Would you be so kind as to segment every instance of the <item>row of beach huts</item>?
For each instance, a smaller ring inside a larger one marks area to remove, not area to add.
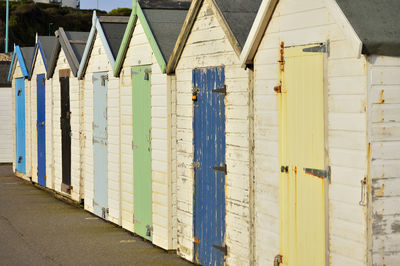
[[[15,46],[9,76],[13,89],[14,170],[17,175],[83,204],[85,209],[146,239],[166,250],[175,250],[182,258],[204,265],[341,265],[400,265],[400,44],[399,1],[351,0],[194,0],[190,2],[133,0],[131,17],[107,16],[98,18],[94,11],[91,32],[69,32],[60,27],[53,36],[37,36],[34,48]]]

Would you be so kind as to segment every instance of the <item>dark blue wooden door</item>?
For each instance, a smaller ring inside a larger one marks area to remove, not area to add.
[[[26,163],[25,140],[25,78],[17,78],[16,81],[16,171],[26,174]]]
[[[38,183],[42,186],[46,186],[46,146],[45,139],[46,141],[45,132],[45,74],[41,74],[37,76],[37,134],[38,170]]]
[[[195,185],[194,192],[194,211],[195,261],[203,265],[223,265],[225,252],[225,179],[226,172],[225,157],[225,118],[224,67],[204,69],[194,69],[192,75],[194,91],[198,99],[194,102],[194,118],[193,122],[194,138],[194,169]]]

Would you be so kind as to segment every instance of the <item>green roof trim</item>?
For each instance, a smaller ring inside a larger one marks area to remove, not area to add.
[[[129,45],[134,29],[136,25],[137,19],[139,19],[145,34],[151,47],[158,64],[159,64],[162,73],[166,73],[166,62],[159,47],[150,27],[144,14],[140,6],[137,1],[138,0],[133,0],[132,7],[132,12],[126,29],[121,46],[118,53],[116,61],[114,67],[114,76],[117,77],[119,76]]]

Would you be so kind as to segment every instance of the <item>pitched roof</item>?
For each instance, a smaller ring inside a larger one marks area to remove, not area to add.
[[[31,65],[32,60],[34,55],[34,51],[35,47],[21,47],[21,53],[23,57],[28,73],[30,73]]]
[[[187,14],[187,10],[181,9],[142,9],[145,16],[149,26],[160,49],[162,54],[165,61],[168,62],[171,55],[180,31]]]
[[[65,32],[61,27],[55,32],[57,40],[55,47],[53,49],[52,56],[47,75],[48,79],[53,76],[56,66],[59,54],[62,48],[67,60],[69,65],[74,76],[77,76],[78,69],[79,67],[87,40],[89,33],[87,32]]]
[[[90,58],[90,54],[96,38],[96,34],[98,34],[102,42],[105,51],[109,60],[112,69],[114,68],[115,60],[122,42],[123,38],[129,19],[129,17],[120,16],[116,16],[96,17],[96,11],[93,11],[92,25],[84,51],[82,57],[78,70],[77,75],[81,79],[84,75]]]
[[[39,43],[43,53],[44,57],[45,61],[46,59],[47,64],[50,62],[51,58],[51,53],[55,45],[57,40],[55,36],[38,36],[38,43]]]
[[[372,54],[392,56],[400,56],[400,25],[399,21],[400,7],[400,0],[387,0],[383,1],[379,0],[336,0],[337,3],[354,29],[363,44],[362,53],[365,54]]]
[[[263,0],[193,0],[187,16],[176,43],[167,67],[167,73],[171,73],[174,72],[191,30],[194,24],[202,4],[206,1],[210,4],[212,9],[227,37],[230,42],[233,49],[239,57],[243,48],[257,14],[259,8],[262,1]]]

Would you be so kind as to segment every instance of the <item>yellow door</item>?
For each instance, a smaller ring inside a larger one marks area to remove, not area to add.
[[[280,69],[281,90],[279,94],[280,110],[280,154],[281,158],[280,195],[281,245],[282,265],[299,266],[322,266],[326,264],[326,207],[325,188],[328,180],[323,176],[328,174],[325,159],[325,134],[324,111],[324,84],[323,79],[324,67],[323,62],[324,54],[319,52],[304,52],[306,46],[283,48],[284,64]]]

